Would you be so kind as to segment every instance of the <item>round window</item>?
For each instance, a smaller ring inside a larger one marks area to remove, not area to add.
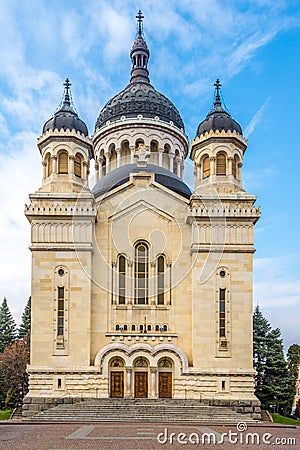
[[[220,271],[220,276],[223,277],[227,276],[226,275],[226,272],[223,270]]]
[[[58,271],[58,274],[61,276],[63,276],[65,272],[64,271],[61,267]]]

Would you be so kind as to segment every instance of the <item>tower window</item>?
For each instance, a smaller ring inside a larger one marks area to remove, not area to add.
[[[238,178],[238,166],[239,160],[236,154],[234,158],[232,165],[233,163],[232,170],[232,174],[237,180]]]
[[[57,335],[59,336],[63,336],[64,334],[64,302],[65,300],[64,287],[58,287],[58,305],[57,312],[58,322]]]
[[[120,254],[119,259],[119,304],[125,304],[125,285],[126,267],[126,261],[124,256]]]
[[[63,151],[64,152],[60,152],[58,158],[58,173],[61,174],[68,174],[68,155],[67,153]]]
[[[222,337],[226,337],[226,333],[225,314],[225,305],[226,293],[226,289],[222,288],[220,288],[219,293],[219,336]]]
[[[158,297],[157,301],[158,305],[163,305],[164,303],[164,286],[165,278],[164,274],[165,270],[165,260],[164,256],[160,256],[158,257],[157,266],[157,275],[158,279],[157,283],[158,293]]]
[[[82,176],[82,158],[78,153],[75,157],[74,162],[74,172],[75,176],[79,177],[80,179]]]
[[[148,264],[148,246],[144,243],[138,243],[135,248],[135,304],[148,304],[148,277],[149,273]]]
[[[222,153],[220,153],[217,155],[216,166],[216,175],[226,175],[226,155]]]
[[[206,158],[205,156],[202,163],[203,169],[203,178],[206,178],[210,176],[210,159],[207,155]]]

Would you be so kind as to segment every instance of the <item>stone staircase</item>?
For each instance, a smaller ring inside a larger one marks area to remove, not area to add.
[[[48,422],[138,422],[167,423],[171,422],[190,423],[206,423],[235,424],[240,422],[254,423],[258,421],[252,418],[250,414],[243,414],[236,411],[229,407],[223,406],[215,406],[201,405],[201,401],[193,400],[155,399],[92,399],[73,404],[63,404],[39,413],[25,420],[29,422],[41,423]]]

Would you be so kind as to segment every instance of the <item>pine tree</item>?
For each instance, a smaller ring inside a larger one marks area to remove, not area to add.
[[[259,396],[260,387],[263,382],[264,378],[264,372],[266,361],[268,349],[268,344],[267,342],[268,336],[271,330],[271,326],[260,310],[258,305],[254,310],[253,319],[253,354],[254,366],[257,372],[256,381],[256,395]]]
[[[28,335],[29,332],[31,327],[31,297],[29,297],[22,316],[22,322],[19,327],[18,331],[18,335],[20,339],[21,338]]]
[[[281,331],[278,329],[272,329],[271,325],[263,316],[259,308],[260,307],[256,307],[253,318],[254,344],[254,365],[257,371],[257,384],[255,393],[263,405],[269,409],[273,404],[277,412],[284,415],[289,415],[291,411],[291,407],[295,392],[295,384],[293,379],[290,374],[284,355],[283,343],[281,337]]]
[[[298,377],[299,370],[300,364],[300,345],[296,344],[292,344],[289,348],[287,354],[288,365],[290,372],[291,375],[295,381]]]
[[[16,323],[8,307],[6,298],[4,297],[2,304],[0,308],[0,353],[3,352],[6,346],[12,344],[15,340],[17,336],[17,328]]]

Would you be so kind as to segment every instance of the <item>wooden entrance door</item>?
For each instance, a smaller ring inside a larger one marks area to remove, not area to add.
[[[121,398],[124,397],[124,373],[120,371],[112,371],[111,374],[111,397]]]
[[[159,397],[162,398],[172,398],[172,372],[159,372]]]
[[[148,373],[146,372],[135,372],[135,398],[147,398],[148,396]]]

